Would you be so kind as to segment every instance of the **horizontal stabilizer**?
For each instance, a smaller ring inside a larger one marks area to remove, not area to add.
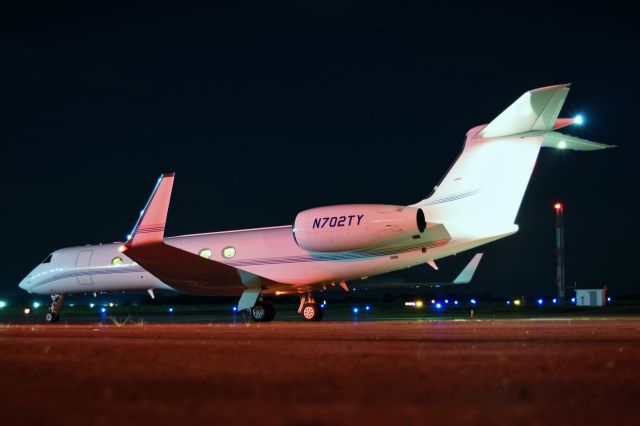
[[[615,145],[608,145],[583,139],[553,131],[543,133],[543,141],[542,145],[545,147],[561,149],[568,149],[582,151],[589,151],[598,150],[616,147]]]
[[[492,121],[478,135],[485,138],[492,138],[513,135],[531,131],[552,130],[569,91],[569,84],[564,84],[531,90],[525,93]]]

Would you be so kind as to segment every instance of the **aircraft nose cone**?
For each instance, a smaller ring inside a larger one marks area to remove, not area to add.
[[[19,283],[19,288],[23,289],[24,290],[28,290],[28,285],[30,281],[29,277],[25,278]]]

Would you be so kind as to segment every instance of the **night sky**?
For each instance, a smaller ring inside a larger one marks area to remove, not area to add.
[[[177,172],[166,235],[290,224],[299,210],[338,203],[411,204],[427,196],[459,153],[467,129],[492,119],[529,88],[573,82],[562,116],[583,113],[587,125],[570,133],[620,148],[590,153],[542,151],[517,219],[520,233],[484,247],[485,257],[470,290],[507,295],[554,292],[554,201],[565,201],[567,281],[585,287],[607,284],[613,293],[639,293],[635,244],[638,239],[637,123],[640,67],[636,15],[620,5],[527,4],[527,10],[496,6],[417,1],[418,7],[343,1],[295,1],[278,4],[263,2],[234,2],[234,8],[174,9],[151,3],[136,9],[108,9],[110,5],[5,11],[0,19],[1,174],[3,243],[0,294],[18,294],[17,282],[52,251],[65,246],[122,240],[132,227],[160,173]],[[441,260],[439,273],[421,265],[406,273],[408,279],[451,279],[473,253]]]

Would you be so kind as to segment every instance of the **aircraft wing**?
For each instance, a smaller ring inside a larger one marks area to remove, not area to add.
[[[468,284],[472,279],[483,256],[483,253],[477,253],[466,266],[457,277],[453,280],[452,284],[456,285],[459,284]]]
[[[459,285],[468,284],[472,279],[476,271],[483,256],[483,253],[477,253],[459,274],[455,279],[449,282],[441,282],[437,281],[431,282],[426,281],[422,282],[404,282],[395,280],[383,281],[376,281],[368,282],[363,286],[358,287],[365,287],[368,289],[404,288],[441,287],[439,286]]]
[[[178,290],[195,294],[210,294],[213,290],[217,294],[239,295],[248,287],[255,287],[268,280],[263,278],[216,261],[199,256],[168,244],[164,240],[164,231],[174,178],[174,173],[169,173],[161,176],[150,198],[132,232],[121,250],[127,256],[136,262],[150,273],[168,285]]]

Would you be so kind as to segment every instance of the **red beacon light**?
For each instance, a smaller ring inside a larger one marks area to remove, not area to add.
[[[554,204],[554,209],[557,211],[563,211],[563,204],[559,202],[558,202]]]

